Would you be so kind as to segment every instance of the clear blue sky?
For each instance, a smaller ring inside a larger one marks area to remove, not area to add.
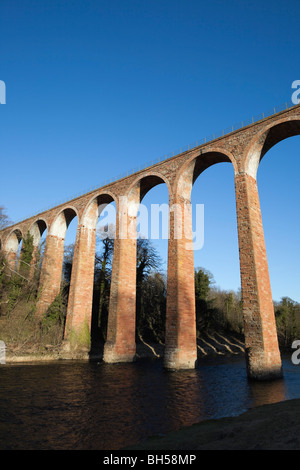
[[[226,1],[164,0],[155,1],[1,0],[0,9],[0,80],[4,80],[7,88],[6,105],[0,105],[0,147],[1,169],[0,204],[5,206],[11,219],[17,221],[95,186],[100,186],[102,182],[238,122],[287,102],[291,105],[292,81],[300,79],[299,60],[300,41],[299,30],[300,3],[276,0],[252,1],[230,0]],[[264,158],[258,171],[258,181],[274,300],[286,295],[300,302],[299,204],[300,136],[279,143]],[[203,203],[205,207],[205,240],[203,249],[195,253],[195,265],[204,267],[212,272],[217,285],[224,289],[238,289],[240,285],[234,191],[233,171],[229,164],[220,164],[210,168],[198,178],[192,193],[193,203]],[[168,202],[166,187],[161,186],[153,189],[144,202]],[[168,246],[163,241],[160,245],[162,258],[166,259]]]

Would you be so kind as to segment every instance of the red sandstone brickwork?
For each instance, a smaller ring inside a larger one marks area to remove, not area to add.
[[[165,367],[170,369],[189,368],[194,368],[197,358],[196,329],[195,300],[194,265],[194,259],[193,250],[191,250],[192,230],[192,223],[191,212],[186,210],[184,206],[191,202],[180,197],[176,197],[171,200],[178,212],[170,211],[169,229],[168,269],[167,288],[166,332],[165,343],[165,350],[164,361]],[[177,237],[176,231],[180,223],[183,229],[180,238]]]
[[[256,173],[260,160],[271,147],[281,140],[300,133],[300,107],[299,105],[188,151],[73,200],[8,228],[0,232],[0,244],[13,264],[17,248],[15,239],[24,236],[27,232],[38,233],[32,226],[38,224],[41,233],[46,226],[48,231],[41,276],[41,292],[37,313],[42,316],[59,291],[61,276],[64,234],[52,230],[63,213],[67,226],[73,216],[77,216],[79,229],[75,249],[68,309],[66,338],[71,330],[79,332],[85,322],[90,322],[91,314],[92,277],[94,262],[94,236],[92,225],[87,223],[87,213],[94,213],[94,205],[114,200],[118,208],[118,214],[124,222],[127,208],[131,214],[125,222],[135,229],[136,219],[135,206],[154,185],[162,183],[167,184],[170,200],[184,205],[189,201],[191,188],[196,178],[211,165],[221,162],[231,162],[235,173],[237,217],[239,240],[241,276],[248,370],[250,376],[260,378],[281,374],[281,362],[278,348],[271,292],[256,181]],[[196,345],[193,256],[186,249],[186,240],[177,240],[171,227],[169,245],[166,344],[165,365],[173,368],[194,367],[196,356]],[[135,352],[135,303],[136,245],[135,240],[116,239],[114,254],[108,327],[108,339],[105,351],[105,360],[112,362],[132,359]],[[119,207],[119,198],[127,198],[128,206]],[[170,213],[170,228],[174,217]],[[117,230],[121,229],[117,220]]]
[[[41,317],[45,313],[60,291],[62,271],[64,248],[64,239],[48,234],[45,247],[44,255],[44,259],[41,271],[40,282],[40,288],[39,299],[37,303],[36,316]]]
[[[131,204],[131,208],[127,211],[127,205],[122,204],[119,208],[119,213],[116,222],[116,236],[114,246],[112,275],[110,297],[107,338],[104,350],[104,361],[109,362],[125,362],[132,361],[135,355],[136,347],[135,341],[136,309],[136,252],[137,248],[135,235],[136,231],[138,203],[140,199],[140,189],[139,185],[134,185],[130,192],[128,199],[128,204]]]
[[[107,362],[125,362],[132,361],[135,355],[136,348],[135,341],[135,332],[136,318],[135,314],[136,302],[136,240],[126,239],[115,240],[115,243],[112,275],[107,336],[107,341],[104,350],[104,360]]]
[[[76,337],[81,336],[81,344],[87,339],[81,335],[87,328],[90,332],[92,311],[93,289],[95,254],[96,236],[96,229],[92,229],[84,226],[79,226],[77,230],[78,235],[76,238],[69,295],[66,324],[65,339],[70,341],[72,332]]]
[[[30,270],[29,277],[32,279],[35,273],[37,268],[37,264],[39,259],[38,248],[37,246],[34,246],[33,250],[32,257],[30,264]]]
[[[266,373],[266,365],[271,376],[280,374],[281,368],[281,361],[278,346],[271,289],[268,268],[261,214],[256,180],[246,174],[236,175],[236,198],[239,244],[240,266],[243,297],[243,309],[245,324],[245,344],[250,376],[259,378]]]

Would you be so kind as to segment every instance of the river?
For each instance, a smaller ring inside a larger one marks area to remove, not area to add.
[[[8,364],[0,366],[0,449],[29,449],[33,450],[46,449],[77,449],[114,450],[136,443],[149,436],[162,434],[207,419],[238,415],[252,407],[300,397],[300,366],[292,364],[290,357],[283,358],[284,378],[271,382],[252,382],[247,379],[244,356],[202,359],[195,370],[173,372],[164,370],[161,359],[141,359],[131,364],[111,364],[81,361],[75,362],[63,361],[28,364]]]

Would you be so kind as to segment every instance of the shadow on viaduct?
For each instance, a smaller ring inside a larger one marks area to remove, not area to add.
[[[90,330],[92,305],[96,234],[96,226],[100,213],[107,204],[115,202],[117,211],[107,335],[103,360],[110,363],[132,361],[135,355],[136,261],[136,243],[137,215],[139,204],[150,189],[157,185],[166,183],[169,195],[169,207],[177,208],[169,212],[169,225],[166,328],[164,362],[166,369],[194,369],[197,357],[193,252],[190,247],[192,229],[191,202],[191,191],[195,181],[208,167],[225,161],[233,166],[235,178],[236,208],[239,244],[239,250],[247,371],[250,377],[260,379],[282,376],[282,366],[278,343],[260,207],[256,176],[261,159],[276,144],[286,138],[300,134],[300,106],[297,105],[173,157],[53,208],[0,231],[0,243],[10,263],[15,263],[19,243],[28,231],[33,235],[34,247],[38,246],[42,234],[47,228],[47,234],[40,279],[40,293],[36,314],[41,317],[60,291],[66,229],[74,217],[78,217],[78,223],[68,304],[64,341],[72,347],[79,347],[78,339],[84,329]],[[184,225],[185,230],[177,230]]]

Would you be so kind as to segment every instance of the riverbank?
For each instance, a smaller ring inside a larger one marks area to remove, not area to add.
[[[261,406],[249,410],[239,416],[208,420],[167,434],[161,437],[153,437],[148,439],[136,446],[128,446],[126,450],[244,450],[300,450],[300,398]]]

